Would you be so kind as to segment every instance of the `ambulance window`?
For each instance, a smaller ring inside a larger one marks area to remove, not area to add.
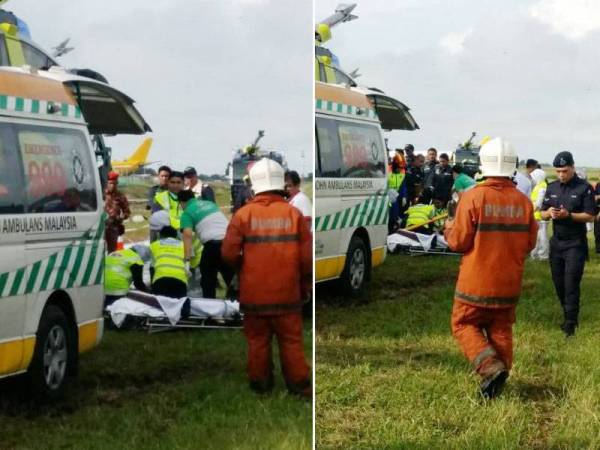
[[[27,197],[27,212],[44,213],[93,211],[97,210],[97,203],[95,185],[95,171],[87,138],[83,132],[71,129],[47,127],[16,125],[17,139],[22,157],[26,181],[25,190]]]
[[[4,34],[0,33],[0,65],[7,66],[9,65],[8,55],[5,41]]]
[[[9,125],[4,124],[0,124],[0,214],[15,214],[24,213],[24,198],[22,172],[14,138],[11,132]]]
[[[380,178],[385,177],[385,172],[386,154],[379,129],[373,125],[345,122],[339,124],[338,131],[342,157],[342,177],[355,178]]]
[[[56,64],[46,55],[46,54],[25,42],[21,40],[21,44],[25,61],[29,65],[37,69],[44,68],[48,68]]]
[[[337,84],[341,84],[351,86],[356,86],[356,84],[350,77],[334,67],[332,67],[334,75],[335,75],[335,83]]]
[[[337,124],[335,120],[322,118],[316,118],[316,129],[317,151],[318,157],[316,163],[317,164],[316,171],[317,175],[323,177],[341,177],[341,152],[337,129]]]

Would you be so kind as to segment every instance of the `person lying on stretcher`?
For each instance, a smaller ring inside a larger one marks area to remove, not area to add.
[[[431,191],[428,189],[424,189],[418,198],[416,204],[408,208],[406,213],[407,215],[405,222],[405,228],[418,233],[427,234],[431,234],[433,231],[433,225],[432,220],[435,216],[435,206],[431,202]]]

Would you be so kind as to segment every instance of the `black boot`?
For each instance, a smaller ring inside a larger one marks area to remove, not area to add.
[[[575,335],[575,332],[577,327],[577,323],[573,321],[565,321],[562,327],[561,327],[566,337],[571,337]]]
[[[492,399],[500,395],[502,391],[509,374],[507,370],[500,370],[489,377],[483,380],[480,385],[481,395],[486,399]]]

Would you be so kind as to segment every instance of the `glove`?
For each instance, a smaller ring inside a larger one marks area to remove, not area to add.
[[[190,264],[189,261],[186,261],[185,264],[185,272],[188,279],[190,279],[192,277],[192,273],[190,268]]]

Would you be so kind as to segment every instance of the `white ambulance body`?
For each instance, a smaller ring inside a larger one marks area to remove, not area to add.
[[[382,93],[353,87],[316,82],[316,111],[315,212],[315,268],[317,282],[339,278],[346,293],[353,296],[359,296],[364,290],[372,268],[383,263],[386,255],[386,247],[388,212],[387,179],[387,151],[381,129],[398,129],[413,130],[418,128],[407,107]]]
[[[105,84],[89,79],[70,75],[58,68],[47,73],[11,68],[0,68],[0,378],[26,372],[34,392],[51,398],[61,393],[67,375],[76,373],[79,354],[97,346],[103,334],[104,218],[102,193],[89,132],[114,134],[124,132],[142,133],[148,128],[129,98]]]

